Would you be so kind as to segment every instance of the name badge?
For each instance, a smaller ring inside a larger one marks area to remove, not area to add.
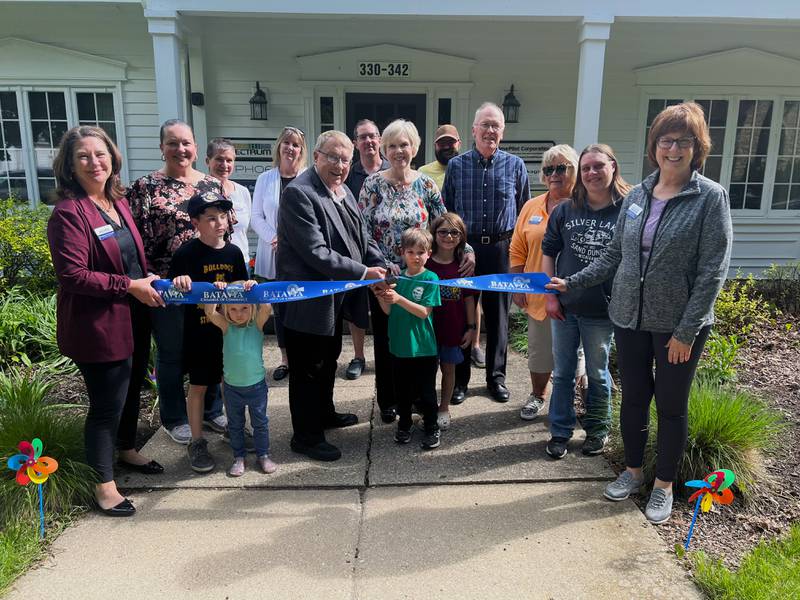
[[[115,233],[113,227],[109,224],[99,227],[95,228],[94,231],[100,241],[102,241],[110,237],[114,237]]]
[[[626,214],[629,219],[635,219],[643,212],[643,208],[633,202],[626,211]]]
[[[534,216],[532,216],[529,220],[529,224],[535,225],[541,223],[544,217],[537,215]]]

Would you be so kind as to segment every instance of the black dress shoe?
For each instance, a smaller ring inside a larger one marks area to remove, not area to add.
[[[381,409],[380,413],[382,422],[386,424],[393,423],[396,419],[396,410],[393,406],[385,409]]]
[[[457,385],[454,388],[450,403],[450,404],[455,405],[461,404],[465,401],[466,397],[466,392],[465,388]]]
[[[315,460],[328,462],[335,461],[341,458],[341,451],[335,446],[325,441],[314,443],[316,444],[307,444],[293,437],[290,443],[291,449],[295,452],[305,455]]]
[[[341,413],[335,412],[333,415],[324,420],[324,429],[341,428],[351,426],[358,423],[358,418],[355,414],[349,413]]]
[[[135,514],[136,510],[133,504],[126,498],[115,506],[107,509],[102,508],[95,500],[96,506],[100,512],[108,516],[115,517],[129,517]]]
[[[118,464],[129,470],[148,475],[161,474],[164,472],[164,467],[153,459],[148,463],[139,465],[120,460]]]
[[[285,378],[289,373],[289,367],[285,365],[279,365],[273,372],[273,378],[275,381],[279,381]]]
[[[497,382],[488,385],[488,390],[491,396],[495,401],[503,403],[508,402],[510,395],[509,391],[503,382]]]

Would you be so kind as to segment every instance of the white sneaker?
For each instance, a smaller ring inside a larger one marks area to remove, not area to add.
[[[448,430],[450,426],[450,416],[449,412],[439,412],[438,415],[437,420],[440,430]]]
[[[188,445],[192,439],[190,426],[187,423],[170,428],[162,427],[171,439],[176,443],[183,445]]]
[[[217,433],[224,433],[227,429],[228,422],[227,417],[223,414],[222,414],[212,419],[203,421],[204,425],[205,425],[213,431]]]
[[[520,418],[523,420],[530,421],[536,418],[544,404],[544,399],[538,397],[532,394],[530,394],[526,403],[520,411]]]

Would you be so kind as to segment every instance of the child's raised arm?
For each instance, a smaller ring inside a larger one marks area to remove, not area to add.
[[[257,309],[256,318],[256,325],[261,331],[272,313],[272,308],[270,304],[259,304]]]
[[[218,304],[202,304],[206,319],[222,330],[223,334],[227,331],[228,323],[224,316],[219,312],[217,310]]]
[[[434,307],[430,306],[423,306],[412,301],[399,294],[393,289],[388,289],[384,294],[383,298],[389,308],[393,303],[411,314],[421,319],[426,319],[431,313]],[[384,309],[385,314],[389,314],[388,310]],[[380,304],[383,308],[383,303]]]

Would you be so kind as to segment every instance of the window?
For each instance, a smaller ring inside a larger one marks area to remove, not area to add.
[[[800,100],[771,97],[766,94],[759,97],[706,98],[688,95],[680,99],[648,98],[645,126],[645,151],[647,134],[656,115],[666,107],[687,100],[693,100],[703,107],[713,146],[701,173],[727,188],[730,196],[731,209],[751,214],[800,209]],[[645,154],[642,167],[642,179],[654,171]]]
[[[334,129],[334,101],[332,96],[324,96],[319,98],[320,104],[320,133]]]
[[[0,198],[11,197],[24,200],[28,198],[26,175],[22,148],[19,111],[15,92],[0,92]]]
[[[71,127],[78,125],[89,125],[102,127],[116,143],[121,129],[115,110],[114,92],[80,90],[71,88],[43,91],[18,88],[0,90],[0,197],[11,195],[20,199],[38,200],[50,205],[55,202],[55,180],[52,163],[63,135]]]
[[[437,121],[438,125],[448,124],[452,124],[451,112],[452,100],[449,98],[440,98],[438,101],[438,116]]]

